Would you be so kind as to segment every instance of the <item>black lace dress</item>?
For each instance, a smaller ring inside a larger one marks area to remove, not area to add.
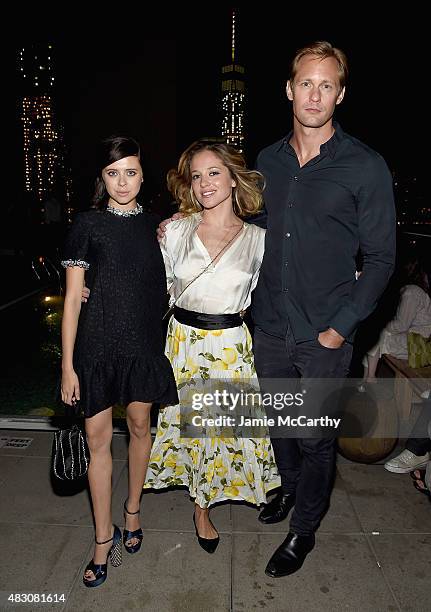
[[[89,302],[82,304],[74,350],[74,367],[80,383],[81,406],[86,417],[91,417],[116,403],[126,405],[133,401],[176,404],[178,399],[175,381],[170,363],[164,353],[164,342],[161,318],[166,307],[166,278],[162,256],[156,237],[157,218],[138,207],[129,213],[110,208],[104,211],[91,210],[78,214],[66,239],[63,267],[80,266],[86,270],[85,282],[91,291]]]

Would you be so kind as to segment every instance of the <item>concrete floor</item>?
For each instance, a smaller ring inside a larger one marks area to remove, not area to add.
[[[141,552],[134,556],[123,553],[123,565],[118,568],[108,567],[108,580],[100,588],[88,589],[82,585],[82,573],[92,554],[93,525],[87,490],[55,492],[50,477],[51,432],[1,430],[0,435],[33,438],[29,448],[0,448],[0,610],[117,611],[140,610],[160,612],[231,611],[301,612],[350,610],[357,611],[429,611],[431,595],[431,505],[426,497],[415,491],[408,475],[389,474],[381,465],[364,465],[340,459],[330,508],[317,534],[316,548],[308,557],[301,571],[292,576],[274,580],[264,575],[264,568],[273,551],[283,539],[289,522],[266,527],[257,521],[257,509],[240,504],[223,504],[213,509],[211,518],[220,532],[221,541],[216,553],[210,556],[197,545],[192,520],[192,504],[185,490],[143,494],[142,521],[145,533]],[[114,522],[123,528],[122,505],[127,493],[126,436],[115,435],[113,443],[114,463],[114,487],[113,502]],[[55,604],[19,604],[6,601],[10,593],[64,594],[65,601]]]

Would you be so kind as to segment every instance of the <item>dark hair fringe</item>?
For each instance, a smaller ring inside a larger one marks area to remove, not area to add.
[[[96,179],[92,201],[92,206],[97,209],[102,210],[106,209],[109,198],[101,173],[104,168],[110,164],[130,156],[135,156],[141,159],[141,151],[139,143],[133,137],[114,135],[102,140],[99,146],[98,155],[98,170],[99,174]]]

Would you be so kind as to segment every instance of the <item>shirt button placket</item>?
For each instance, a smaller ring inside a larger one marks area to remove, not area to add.
[[[291,237],[291,233],[290,232],[286,232],[285,236],[288,240]],[[294,181],[298,181],[298,176],[294,175],[296,176],[292,176],[292,180]],[[293,208],[293,204],[292,202],[288,202],[288,208]],[[286,287],[283,287],[283,292],[287,292],[290,290]],[[284,265],[285,269],[288,267],[288,262],[286,261]],[[287,283],[287,279],[285,279],[286,284]]]

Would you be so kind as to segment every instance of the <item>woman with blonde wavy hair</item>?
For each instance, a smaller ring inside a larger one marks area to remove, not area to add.
[[[265,428],[260,428],[259,437],[243,437],[235,426],[241,418],[227,409],[233,420],[204,423],[205,410],[193,405],[193,396],[213,390],[217,379],[226,389],[226,383],[246,381],[257,386],[250,334],[241,316],[250,304],[252,292],[257,282],[264,251],[265,230],[245,222],[243,218],[257,213],[262,205],[261,174],[247,169],[243,155],[225,143],[201,140],[190,145],[181,156],[177,168],[168,172],[168,186],[185,217],[169,223],[161,243],[173,313],[168,326],[166,353],[171,362],[180,394],[180,404],[164,408],[159,415],[158,428],[151,454],[145,487],[158,489],[171,486],[186,486],[195,502],[194,521],[199,544],[209,553],[214,553],[220,538],[209,517],[209,506],[224,500],[242,500],[257,505],[266,502],[267,492],[279,486],[280,482],[270,441]]]

